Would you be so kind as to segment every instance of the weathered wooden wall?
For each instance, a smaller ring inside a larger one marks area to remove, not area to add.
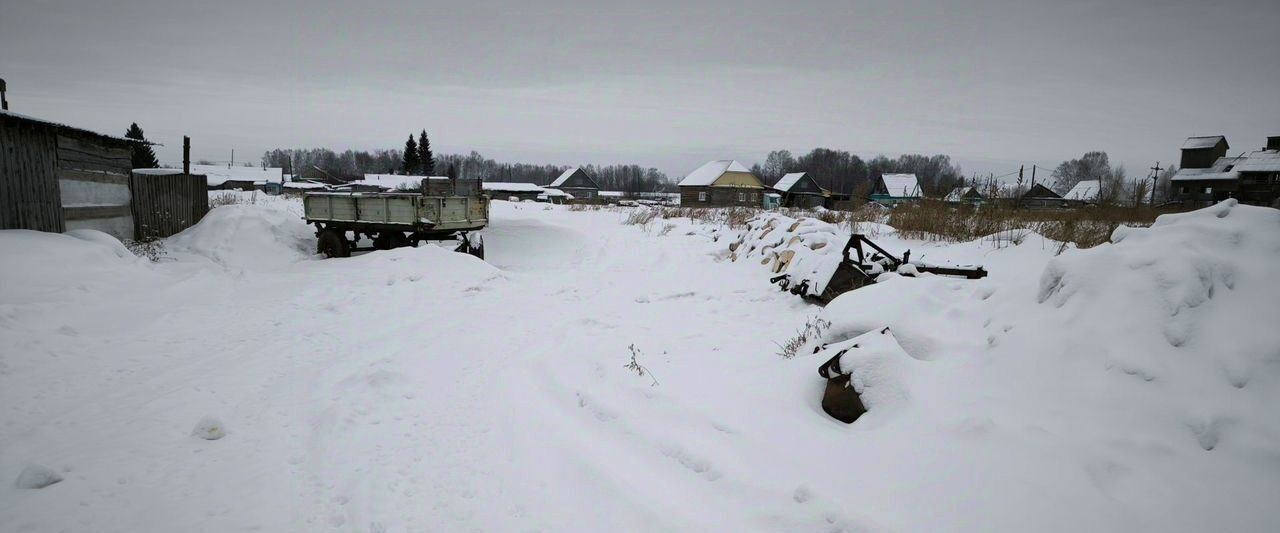
[[[131,149],[126,141],[81,134],[65,129],[56,136],[58,161],[57,175],[66,229],[93,229],[105,232],[121,239],[132,239],[135,233],[130,205],[129,179],[131,172]]]
[[[28,229],[41,231],[62,232],[65,228],[57,177],[57,153],[54,129],[46,125],[13,118],[0,114],[0,229]]]
[[[715,187],[693,186],[681,186],[680,190],[681,198],[681,206],[688,207],[759,207],[763,205],[763,189],[743,187]],[[706,201],[700,201],[698,197],[701,192],[706,192]]]
[[[135,229],[135,239],[144,240],[171,236],[199,222],[209,210],[208,190],[205,176],[188,174],[154,175],[133,174],[128,181],[132,196],[132,213]]]

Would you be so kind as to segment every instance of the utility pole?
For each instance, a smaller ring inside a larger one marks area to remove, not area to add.
[[[1153,171],[1152,176],[1152,184],[1150,196],[1150,207],[1154,208],[1154,200],[1157,182],[1159,177],[1159,173],[1162,169],[1158,161],[1155,166],[1150,169]]]
[[[5,95],[6,90],[6,84],[4,80],[0,78],[0,110],[8,110],[8,104],[7,99]]]

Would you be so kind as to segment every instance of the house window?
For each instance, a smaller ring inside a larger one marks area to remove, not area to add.
[[[738,192],[738,201],[741,202],[745,202],[746,200],[746,193],[742,192]]]
[[[1180,193],[1183,194],[1188,194],[1189,191],[1187,186],[1181,186],[1180,189]]]
[[[1204,187],[1203,192],[1205,194],[1212,194],[1213,190],[1212,187]]]
[[[707,200],[707,194],[705,191],[702,191],[698,192],[698,201],[701,202],[706,202]]]

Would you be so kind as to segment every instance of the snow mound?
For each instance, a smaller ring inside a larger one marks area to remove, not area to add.
[[[47,467],[40,465],[32,464],[23,469],[16,481],[15,486],[20,489],[40,489],[60,482],[64,479],[59,473]]]
[[[91,230],[79,230],[64,234],[50,233],[25,230],[2,230],[0,234],[0,248],[9,252],[0,254],[0,276],[4,281],[0,285],[0,302],[15,304],[48,299],[52,293],[85,292],[113,284],[113,279],[137,273],[146,268],[145,261],[128,252],[118,240],[106,234]]]
[[[202,257],[229,268],[263,271],[276,269],[311,258],[315,239],[313,230],[307,226],[298,214],[289,211],[282,202],[261,204],[237,204],[218,207],[212,210],[197,224],[166,240],[166,249],[170,254],[180,258],[185,255]]]
[[[227,433],[224,425],[220,419],[211,416],[207,416],[200,419],[192,431],[192,435],[205,440],[218,440],[224,437]]]
[[[912,374],[921,363],[910,357],[899,344],[888,327],[883,327],[842,342],[824,346],[818,357],[836,358],[833,368],[840,374],[850,376],[850,382],[869,412],[896,410],[906,406],[911,399],[910,387]]]
[[[731,260],[753,259],[769,267],[771,274],[789,273],[796,279],[808,279],[820,282],[809,285],[809,292],[814,295],[821,294],[842,258],[843,247],[848,239],[848,235],[840,232],[836,226],[814,218],[802,218],[798,219],[775,213],[766,213],[755,217],[747,223],[747,229],[729,247]]]

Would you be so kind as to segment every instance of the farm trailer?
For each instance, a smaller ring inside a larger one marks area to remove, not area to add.
[[[466,186],[462,194],[426,194],[440,192],[436,186],[428,187],[424,180],[423,192],[353,193],[311,192],[304,194],[304,219],[316,227],[317,251],[328,257],[349,257],[352,251],[391,249],[406,246],[417,246],[420,241],[458,239],[457,250],[484,259],[484,247],[482,239],[469,233],[486,227],[489,216],[489,197],[478,193],[479,187]],[[357,244],[363,235],[372,241],[372,247],[358,248]],[[454,193],[464,188],[450,186]]]

